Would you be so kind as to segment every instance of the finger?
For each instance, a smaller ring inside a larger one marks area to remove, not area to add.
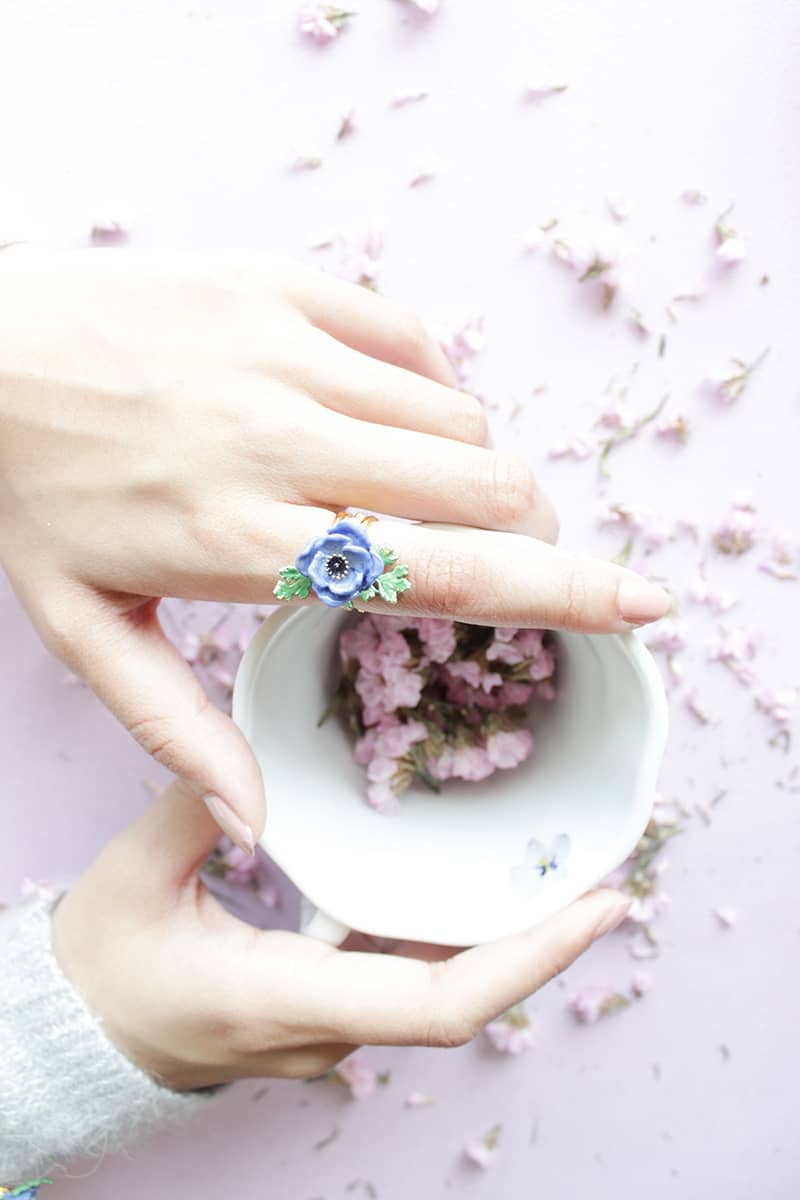
[[[673,601],[664,589],[616,563],[575,555],[531,537],[463,527],[446,529],[402,522],[379,521],[369,529],[373,543],[393,548],[399,563],[408,567],[411,586],[393,606],[373,597],[366,606],[356,597],[353,603],[358,610],[454,619],[476,624],[575,630],[596,633],[620,633],[666,615]],[[233,523],[217,513],[199,557],[183,559],[177,550],[174,562],[158,564],[159,589],[172,596],[233,602],[271,603],[279,570],[294,562],[301,549],[332,526],[334,515],[329,509],[294,505],[274,504],[245,508]],[[138,565],[121,564],[118,587],[134,586],[133,575],[143,573]],[[312,593],[306,601],[293,600],[293,607],[320,603]],[[265,552],[265,531],[271,539]]]
[[[446,386],[453,384],[453,372],[443,352],[416,314],[363,287],[346,282],[324,273],[301,267],[294,268],[289,272],[286,286],[289,296],[311,323],[343,344],[372,357],[424,376]]]
[[[304,986],[313,989],[311,1024],[328,1032],[322,1040],[401,1045],[460,1045],[471,1039],[488,1021],[537,990],[571,964],[594,940],[620,923],[630,907],[630,899],[607,888],[589,894],[532,930],[467,950],[443,962],[431,963],[408,958],[334,951],[318,959],[314,971],[302,973],[300,1003]]]
[[[186,662],[164,635],[157,617],[157,601],[114,601],[83,588],[77,596],[63,601],[53,598],[37,622],[44,640],[97,694],[150,755],[188,783],[193,791],[208,801],[219,827],[238,844],[249,851],[262,831],[266,812],[260,769],[243,735],[226,715],[212,705]]]
[[[530,468],[523,458],[403,428],[394,429],[389,437],[384,427],[334,413],[324,434],[321,470],[303,480],[309,500],[335,507],[354,506],[416,520],[452,523],[526,534],[546,540],[555,540],[559,525],[550,501],[538,485]]]
[[[442,384],[413,369],[387,363],[365,353],[358,353],[323,332],[314,332],[311,351],[303,364],[301,380],[309,393],[327,407],[344,414],[379,425],[415,430],[485,447],[488,440],[488,423],[484,409],[475,397]]]

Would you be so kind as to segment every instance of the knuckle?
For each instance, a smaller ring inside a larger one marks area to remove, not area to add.
[[[81,638],[81,631],[84,625],[69,603],[63,597],[55,596],[48,599],[40,606],[37,624],[40,635],[46,646],[54,655],[70,666],[74,663]]]
[[[452,427],[458,440],[485,447],[489,438],[489,428],[487,416],[479,401],[467,398],[462,403],[460,408],[452,416]]]
[[[132,720],[128,726],[130,732],[147,753],[176,774],[180,774],[184,761],[185,737],[187,724],[197,719],[209,708],[211,702],[198,684],[195,694],[195,703],[191,712],[185,718],[167,714],[152,714]]]
[[[566,630],[578,629],[582,627],[587,609],[588,587],[585,573],[578,565],[570,564],[565,566],[559,588],[559,610],[555,615],[555,623]]]
[[[468,552],[437,554],[432,552],[422,558],[414,568],[415,590],[429,615],[440,618],[467,616],[473,607],[475,598],[481,591],[481,574],[477,559]]]
[[[414,362],[429,352],[433,344],[432,339],[421,319],[414,311],[404,310],[399,313],[396,323],[398,344],[402,347],[403,355]]]
[[[496,528],[511,528],[524,519],[533,507],[535,490],[533,474],[525,461],[511,455],[493,454],[480,485],[484,509],[491,525]]]
[[[465,1005],[462,998],[446,987],[448,963],[430,963],[430,988],[422,1028],[422,1041],[424,1045],[442,1048],[454,1048],[462,1046],[471,1041],[479,1031],[480,1023]]]

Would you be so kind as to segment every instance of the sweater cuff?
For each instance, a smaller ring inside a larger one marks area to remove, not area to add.
[[[38,900],[0,914],[0,1184],[36,1174],[77,1155],[99,1155],[118,1150],[168,1122],[185,1118],[209,1103],[209,1093],[177,1093],[161,1085],[126,1058],[106,1036],[100,1023],[59,967],[52,950],[51,915],[53,905]]]

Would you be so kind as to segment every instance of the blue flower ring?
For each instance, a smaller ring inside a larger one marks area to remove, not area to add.
[[[341,512],[324,535],[312,539],[298,556],[294,566],[283,567],[273,594],[280,600],[305,599],[311,591],[327,606],[352,608],[355,598],[365,602],[376,596],[391,604],[396,604],[399,595],[411,587],[407,566],[397,565],[397,556],[388,546],[374,546],[368,535],[368,528],[377,518],[367,515]]]

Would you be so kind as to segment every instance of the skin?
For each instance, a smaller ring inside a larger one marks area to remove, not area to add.
[[[341,950],[296,933],[258,931],[228,914],[202,885],[198,870],[218,839],[218,828],[184,783],[176,783],[132,826],[112,840],[55,909],[52,938],[57,959],[120,1050],[143,1069],[172,1087],[185,1090],[253,1076],[314,1077],[328,1070],[360,1044],[456,1046],[466,1043],[490,1020],[553,978],[626,915],[630,900],[607,888],[588,894],[561,913],[528,932],[460,952],[443,947],[399,944],[388,955],[369,951],[370,939],[354,937]]]
[[[488,448],[486,419],[477,401],[453,388],[448,363],[415,317],[366,290],[297,266],[273,262],[258,254],[158,254],[106,251],[47,253],[17,246],[3,251],[0,281],[0,561],[45,643],[90,685],[145,749],[209,801],[222,827],[241,845],[252,846],[267,817],[260,771],[241,733],[207,699],[191,671],[162,633],[156,611],[161,596],[269,603],[279,570],[345,506],[409,518],[424,524],[378,524],[373,537],[392,545],[409,569],[414,588],[401,598],[406,612],[473,621],[616,632],[661,615],[670,607],[667,595],[619,566],[570,555],[554,547],[557,518],[525,461]]]

